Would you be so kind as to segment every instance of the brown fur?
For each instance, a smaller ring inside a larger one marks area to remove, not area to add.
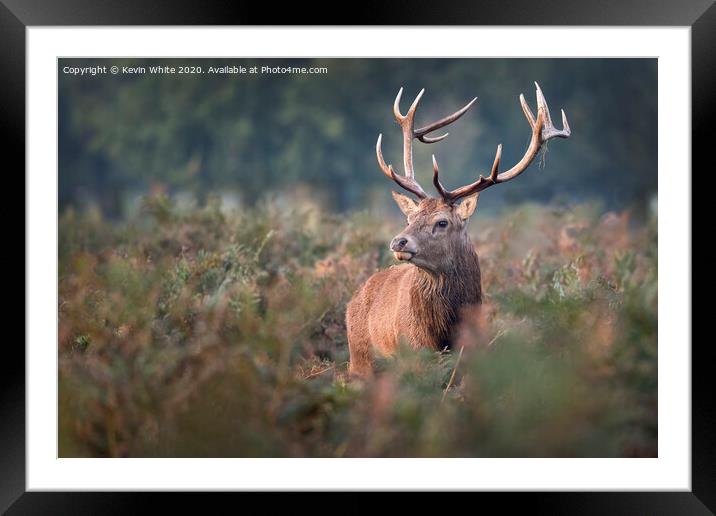
[[[366,376],[372,372],[372,360],[375,352],[385,356],[393,354],[402,339],[413,348],[427,347],[436,350],[449,346],[462,307],[481,303],[481,282],[478,258],[466,231],[467,220],[475,207],[478,198],[472,197],[457,206],[452,206],[439,199],[424,199],[419,204],[406,196],[394,194],[399,206],[408,217],[408,226],[397,238],[406,238],[416,253],[409,263],[395,266],[372,275],[356,293],[348,305],[346,318],[350,357],[350,375]],[[440,220],[448,220],[448,228],[440,228],[435,224]]]

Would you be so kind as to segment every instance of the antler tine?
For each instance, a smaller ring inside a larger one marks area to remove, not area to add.
[[[497,148],[496,154],[494,159],[489,178],[492,183],[497,182],[498,176],[498,169],[501,158],[502,152],[502,144],[499,144]]]
[[[521,160],[510,169],[502,173],[498,173],[502,152],[502,144],[498,145],[497,151],[489,177],[485,179],[481,174],[476,182],[451,191],[446,191],[439,182],[437,164],[434,160],[434,183],[438,191],[445,201],[451,204],[462,198],[483,190],[495,184],[506,182],[518,176],[529,166],[536,156],[543,143],[554,137],[567,138],[572,134],[564,110],[561,110],[562,114],[563,127],[560,131],[553,126],[548,105],[539,85],[535,82],[537,103],[537,115],[536,120],[522,93],[519,97],[523,112],[532,130],[530,143]]]
[[[439,168],[434,154],[432,155],[433,171],[434,171],[433,178],[433,183],[436,189],[441,196],[441,197],[445,198],[450,194],[442,185],[439,180]]]
[[[519,98],[523,112],[526,117],[531,128],[534,128],[535,122],[535,118],[528,104],[525,99],[524,94],[521,93]]]
[[[376,145],[376,153],[378,162],[380,167],[384,174],[391,178],[392,178],[393,174],[392,169],[392,165],[387,165],[383,157],[382,152],[382,132],[378,137]]]
[[[403,91],[403,87],[401,87],[398,92],[394,101],[393,108],[393,112],[395,117],[399,122],[404,118],[402,114],[400,112],[400,103]]]
[[[427,134],[454,122],[464,115],[472,106],[477,101],[477,97],[475,97],[467,104],[457,111],[433,123],[418,129],[414,131],[415,137],[424,143],[434,143],[440,141],[448,136],[449,132],[437,137],[428,137]]]

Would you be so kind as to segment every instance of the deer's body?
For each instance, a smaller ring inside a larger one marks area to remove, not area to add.
[[[536,119],[524,99],[520,96],[523,110],[532,130],[530,143],[522,159],[509,170],[498,174],[502,145],[498,147],[490,175],[452,191],[446,190],[439,181],[437,163],[433,155],[434,184],[441,197],[430,198],[414,178],[412,156],[412,141],[417,138],[424,143],[436,143],[448,135],[429,138],[428,134],[457,120],[475,103],[475,99],[455,113],[419,129],[414,129],[414,116],[423,91],[418,95],[405,116],[399,110],[402,87],[394,103],[394,113],[403,133],[405,176],[398,176],[384,160],[381,149],[382,134],[378,139],[376,150],[378,162],[384,173],[404,189],[414,194],[419,201],[393,191],[394,199],[407,218],[408,226],[392,240],[390,247],[397,259],[405,263],[379,272],[370,277],[354,295],[347,308],[346,319],[350,358],[350,374],[356,376],[368,376],[372,371],[372,360],[376,352],[381,355],[392,355],[402,340],[413,348],[426,347],[438,350],[449,346],[463,309],[467,306],[480,304],[482,298],[479,260],[466,231],[468,221],[476,207],[479,193],[490,186],[511,180],[523,172],[533,160],[542,144],[553,137],[567,138],[571,132],[562,111],[564,129],[558,130],[553,126],[545,99],[537,85],[538,112]]]
[[[396,265],[372,275],[356,293],[347,308],[347,328],[351,357],[350,374],[365,375],[370,373],[374,350],[382,356],[392,355],[402,340],[412,347],[426,347],[438,350],[449,346],[461,311],[465,306],[479,304],[481,300],[480,272],[477,255],[471,245],[466,251],[464,258],[451,274],[432,274],[416,266],[409,264]]]

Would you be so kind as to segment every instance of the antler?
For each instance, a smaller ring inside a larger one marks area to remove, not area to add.
[[[433,154],[433,167],[434,171],[433,182],[436,188],[445,201],[451,204],[462,198],[481,191],[495,184],[506,182],[518,176],[529,166],[536,156],[543,143],[555,137],[567,138],[572,134],[564,110],[561,109],[563,129],[559,130],[555,128],[552,122],[548,106],[539,85],[535,81],[538,111],[536,120],[525,99],[524,95],[520,94],[520,102],[524,113],[532,129],[532,134],[529,146],[521,160],[509,170],[498,174],[502,151],[502,144],[498,145],[495,157],[490,174],[486,179],[481,174],[476,182],[447,192],[439,180],[439,172],[437,162]]]
[[[435,122],[418,129],[414,130],[414,118],[420,100],[425,90],[421,90],[413,102],[406,115],[402,115],[400,111],[400,102],[403,90],[402,86],[395,99],[393,109],[395,117],[401,127],[403,135],[403,159],[405,176],[399,176],[393,170],[392,165],[386,164],[382,154],[382,134],[379,135],[376,146],[377,159],[381,170],[401,187],[422,199],[428,196],[415,179],[413,164],[412,142],[415,137],[425,144],[435,143],[447,137],[448,133],[435,137],[429,137],[428,134],[457,120],[474,104],[477,98],[474,99],[458,111]]]

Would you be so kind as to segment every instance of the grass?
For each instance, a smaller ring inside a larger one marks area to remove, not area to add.
[[[386,223],[364,212],[343,216],[327,213],[309,202],[266,202],[253,209],[226,214],[214,200],[204,208],[180,210],[164,197],[146,198],[142,214],[122,223],[110,223],[94,212],[63,212],[60,222],[59,273],[59,456],[78,457],[268,457],[422,457],[427,456],[564,457],[657,456],[657,288],[656,219],[635,224],[627,212],[601,214],[593,205],[564,208],[525,205],[502,218],[487,221],[478,213],[470,226],[481,261],[486,302],[481,311],[467,313],[454,349],[464,353],[402,350],[393,358],[377,360],[378,376],[370,383],[348,382],[344,312],[352,293],[370,274],[393,263],[386,244],[400,228],[400,220]]]

